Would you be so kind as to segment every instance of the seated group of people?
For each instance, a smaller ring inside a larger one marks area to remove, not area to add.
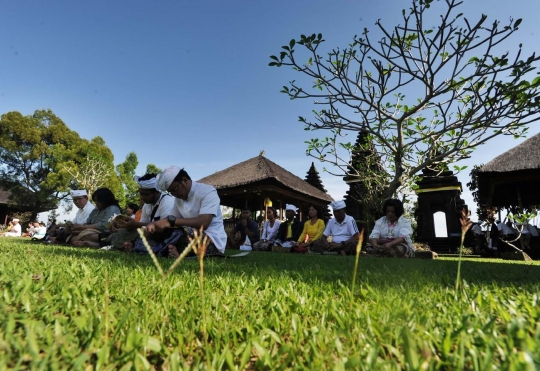
[[[46,234],[47,229],[44,223],[36,221],[31,222],[26,230],[26,232],[22,233],[22,227],[18,218],[14,218],[13,220],[9,222],[6,231],[0,235],[6,237],[30,237],[36,240],[44,238]]]
[[[137,231],[142,227],[147,241],[155,255],[177,257],[187,245],[190,237],[194,237],[202,231],[208,242],[204,256],[224,257],[228,237],[225,231],[218,194],[214,187],[193,181],[182,167],[170,166],[158,175],[148,174],[136,178],[142,208],[138,211],[136,205],[129,205],[130,215],[124,216],[114,195],[108,188],[99,188],[91,194],[91,203],[86,190],[72,190],[71,195],[78,212],[71,222],[55,225],[49,229],[47,239],[51,243],[65,243],[77,246],[102,247],[106,249],[114,248],[139,253],[148,253]],[[314,204],[309,209],[309,220],[302,224],[296,217],[297,208],[293,205],[286,205],[286,220],[279,222],[275,208],[268,208],[267,219],[260,235],[257,223],[250,219],[250,210],[242,210],[242,220],[235,226],[234,233],[240,232],[243,240],[247,239],[254,250],[269,251],[278,246],[287,247],[296,252],[328,253],[347,255],[354,254],[358,243],[359,233],[356,221],[346,213],[344,200],[330,203],[335,217],[324,223],[322,210]],[[414,256],[414,249],[411,239],[412,229],[410,223],[403,216],[403,206],[399,200],[388,200],[384,206],[384,217],[378,220],[369,238],[372,249],[390,256]],[[20,233],[20,226],[15,218],[12,233]]]
[[[210,243],[206,247],[205,256],[223,256],[227,239],[223,224],[220,206],[220,200],[214,187],[193,181],[185,170],[175,166],[170,166],[158,175],[150,174],[135,178],[139,185],[139,195],[143,206],[139,211],[134,204],[128,204],[129,216],[123,216],[114,194],[107,188],[100,188],[91,194],[91,203],[85,190],[70,191],[73,201],[78,210],[76,216],[72,222],[57,225],[49,231],[51,243],[68,243],[74,246],[80,246],[113,248],[140,253],[148,253],[137,231],[138,228],[144,227],[146,238],[153,252],[158,255],[176,257],[187,244],[188,237],[194,237],[202,228]]]
[[[229,237],[235,247],[240,247],[248,242],[253,250],[266,251],[284,251],[279,247],[286,247],[291,252],[328,253],[346,255],[350,255],[356,252],[359,236],[358,226],[354,218],[346,214],[346,205],[344,200],[331,202],[331,206],[333,210],[334,217],[325,223],[322,217],[322,211],[318,206],[312,205],[309,209],[309,219],[303,223],[296,218],[297,208],[293,205],[287,204],[285,213],[286,219],[282,222],[278,221],[275,208],[269,207],[267,213],[267,220],[263,225],[260,237],[257,223],[251,219],[251,214],[249,210],[242,210],[241,219],[235,226]],[[383,217],[376,221],[375,226],[369,237],[370,251],[378,255],[397,257],[414,257],[414,246],[411,239],[412,231],[411,223],[402,216],[404,211],[402,202],[396,199],[388,199],[383,206]],[[240,232],[240,240],[234,237]]]

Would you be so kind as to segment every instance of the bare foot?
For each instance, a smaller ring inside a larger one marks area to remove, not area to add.
[[[176,258],[180,255],[175,245],[171,244],[167,246],[169,247],[168,248],[169,256]]]
[[[133,250],[133,243],[128,241],[129,242],[124,242],[123,247],[125,251],[130,252]]]

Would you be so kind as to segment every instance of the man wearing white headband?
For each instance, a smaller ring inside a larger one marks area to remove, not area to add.
[[[150,222],[157,221],[170,215],[173,213],[174,205],[174,198],[170,195],[162,191],[158,190],[157,179],[156,174],[146,174],[141,177],[135,177],[135,179],[139,185],[139,189],[138,191],[140,198],[144,203],[140,222],[138,222],[133,219],[127,222],[123,221],[118,221],[119,227],[133,230],[149,224]]]
[[[3,236],[8,237],[21,237],[22,231],[21,225],[19,223],[19,219],[16,218],[12,220],[12,223],[13,225],[10,231],[3,234]]]
[[[294,242],[298,240],[303,230],[303,224],[295,217],[297,209],[295,205],[290,204],[286,204],[285,213],[286,220],[280,224],[277,235],[277,239],[276,242],[282,243],[288,241]]]
[[[118,220],[116,223],[119,228],[123,228],[132,231],[164,218],[172,214],[175,206],[173,197],[165,192],[158,190],[157,179],[155,174],[146,174],[141,177],[136,176],[135,180],[139,184],[139,188],[138,192],[141,200],[144,204],[142,208],[142,213],[140,221],[132,219],[128,221],[122,220]],[[142,244],[142,240],[138,239],[138,234],[130,241],[124,241],[123,248],[129,251],[133,249],[133,244],[135,241],[136,252],[146,252],[146,248]],[[151,246],[156,248],[159,241],[149,240]],[[140,244],[142,249],[137,248]]]
[[[205,234],[209,237],[211,241],[207,247],[206,256],[219,256],[223,257],[227,241],[227,236],[224,228],[220,205],[220,200],[215,188],[211,186],[193,181],[185,170],[175,166],[170,166],[157,176],[157,183],[159,189],[168,191],[171,195],[175,197],[175,208],[172,214],[167,218],[148,224],[147,230],[150,234],[168,227],[182,226],[190,227],[197,232],[202,226]],[[169,245],[169,252],[173,257],[179,255],[178,250],[173,245]]]
[[[62,230],[67,230],[66,234],[68,235],[71,234],[70,227],[72,225],[84,225],[88,219],[91,213],[95,209],[95,205],[89,202],[88,195],[86,190],[71,190],[70,193],[74,204],[78,209],[74,219],[72,221],[65,224],[58,224],[51,228],[48,232],[49,236],[53,237],[50,241],[55,242],[55,238],[60,234]]]
[[[356,222],[352,217],[346,214],[346,205],[344,200],[335,201],[330,204],[333,210],[334,218],[330,219],[327,224],[324,232],[322,238],[314,242],[309,252],[327,253],[331,253],[343,255],[350,255],[354,253],[358,242],[359,232]],[[328,237],[332,235],[332,243],[328,242]]]

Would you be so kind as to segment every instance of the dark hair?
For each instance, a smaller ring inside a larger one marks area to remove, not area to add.
[[[119,204],[111,190],[107,188],[98,188],[92,195],[92,201],[101,203],[104,209],[112,205],[120,206],[119,205]]]
[[[137,212],[139,210],[139,206],[137,204],[133,203],[128,203],[127,206],[127,208],[131,209],[135,212]]]
[[[310,207],[313,207],[317,212],[317,216],[319,219],[323,219],[323,211],[321,207],[317,205],[312,205],[314,204],[310,205]]]
[[[184,177],[189,180],[191,180],[191,179],[187,172],[182,168],[176,176],[173,181],[180,182],[182,181]]]
[[[277,218],[278,218],[277,212],[275,208],[273,206],[269,206],[268,208],[267,206],[267,211],[270,210],[272,211],[276,219]],[[267,215],[266,216],[267,218]]]
[[[386,216],[386,211],[388,206],[390,206],[394,207],[395,213],[397,217],[398,218],[402,216],[404,212],[403,203],[398,199],[390,199],[386,200],[383,206],[382,214]]]

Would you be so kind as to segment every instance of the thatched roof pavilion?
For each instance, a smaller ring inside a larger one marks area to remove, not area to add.
[[[306,181],[291,173],[262,155],[260,155],[203,178],[199,182],[212,185],[217,189],[222,205],[240,209],[246,207],[251,210],[264,210],[266,200],[270,200],[277,210],[283,210],[288,202],[300,208],[312,204],[318,205],[324,208],[334,199],[323,191],[314,187]],[[280,216],[284,215],[280,211]]]
[[[489,206],[507,207],[514,206],[526,207],[534,205],[540,205],[540,133],[539,133],[506,152],[496,157],[484,166],[483,166],[478,175],[479,200]]]

